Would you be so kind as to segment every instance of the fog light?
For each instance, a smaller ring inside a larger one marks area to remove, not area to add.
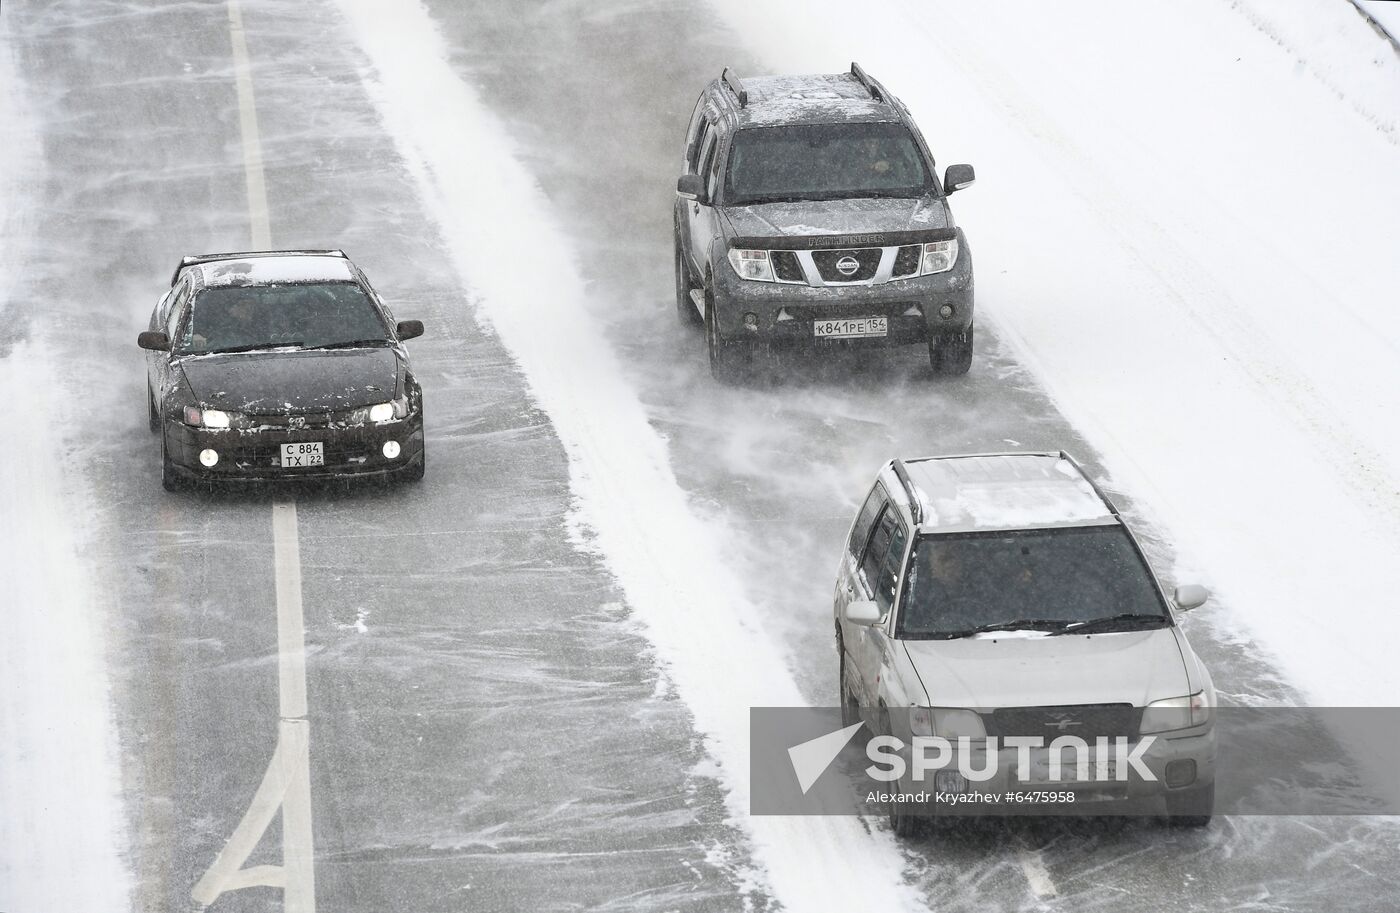
[[[1190,758],[1181,760],[1175,760],[1168,763],[1165,770],[1165,781],[1167,786],[1174,788],[1190,785],[1196,778],[1196,762]]]
[[[756,314],[752,313],[746,313],[743,318],[743,324],[746,330],[753,332],[756,332],[758,327],[758,319]]]
[[[936,791],[946,793],[962,793],[967,791],[968,784],[966,779],[960,772],[944,770],[935,773],[934,787]]]
[[[206,467],[211,468],[215,466],[219,460],[219,456],[216,450],[206,448],[201,451],[199,455],[200,462]]]
[[[954,312],[954,308],[950,305],[944,304],[939,310],[939,315],[945,319],[953,316]]]
[[[399,442],[391,440],[385,442],[382,447],[383,456],[388,459],[393,459],[397,458],[401,450]]]

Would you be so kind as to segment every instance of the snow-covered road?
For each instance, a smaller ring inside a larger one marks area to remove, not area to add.
[[[1397,703],[1400,681],[1387,654],[1400,631],[1383,568],[1400,541],[1396,286],[1400,60],[1345,0],[1292,3],[885,4],[861,17],[834,3],[553,4],[244,0],[274,245],[345,246],[404,317],[425,317],[430,335],[411,345],[428,395],[430,475],[421,490],[305,497],[298,506],[307,630],[319,903],[340,910],[979,908],[1093,910],[1226,910],[1394,909],[1400,829],[1385,819],[1230,819],[1199,835],[1150,825],[1010,826],[896,846],[879,821],[748,819],[744,742],[750,704],[833,700],[829,592],[837,544],[873,468],[895,453],[1067,447],[1086,459],[1149,534],[1152,557],[1167,580],[1206,579],[1223,597],[1185,623],[1224,692],[1244,702]],[[35,752],[1,756],[0,796],[41,829],[25,851],[69,844],[100,863],[68,887],[75,897],[132,882],[134,909],[178,907],[245,807],[274,737],[275,640],[267,501],[161,495],[140,407],[140,359],[130,341],[177,255],[249,244],[243,161],[224,6],[5,1],[0,62],[19,73],[0,108],[6,138],[33,136],[47,181],[5,181],[0,287],[4,371],[51,379],[24,416],[60,402],[69,418],[35,436],[70,456],[62,472],[5,473],[7,501],[50,522],[79,491],[92,516],[9,553],[19,593],[44,592],[35,570],[66,554],[74,572],[50,616],[23,615],[27,643],[64,643],[81,729],[88,822],[35,814]],[[842,70],[854,57],[909,102],[942,163],[973,161],[981,178],[957,206],[977,254],[984,337],[968,379],[933,381],[914,351],[872,364],[808,365],[774,387],[720,389],[709,380],[699,340],[673,321],[669,221],[680,135],[696,93],[726,63],[743,73]],[[10,652],[2,738],[42,739],[30,654]],[[40,908],[14,837],[0,828],[0,909]],[[221,897],[219,909],[279,909],[276,891]],[[120,735],[121,781],[103,752]]]

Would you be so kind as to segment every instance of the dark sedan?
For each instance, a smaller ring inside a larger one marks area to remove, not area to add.
[[[234,252],[183,258],[138,343],[148,354],[148,403],[151,431],[161,434],[164,488],[172,491],[182,483],[373,476],[420,480],[425,470],[421,388],[413,376],[403,341],[423,334],[421,321],[396,321],[363,274],[341,251]]]

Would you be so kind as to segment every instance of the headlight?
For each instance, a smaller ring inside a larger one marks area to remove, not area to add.
[[[1154,701],[1145,708],[1140,729],[1141,733],[1149,733],[1183,729],[1204,725],[1210,721],[1212,700],[1206,690],[1194,694]]]
[[[966,709],[942,709],[936,708],[932,710],[935,734],[947,739],[954,740],[964,736],[973,739],[981,739],[986,737],[986,731],[980,715],[974,711]]]
[[[958,242],[955,238],[950,240],[922,244],[922,257],[920,275],[936,274],[950,270],[955,263],[958,255]]]
[[[728,254],[728,258],[737,275],[742,279],[758,281],[775,281],[768,251],[764,250],[753,250],[731,249]]]
[[[195,406],[185,406],[183,410],[184,422],[188,425],[213,429],[226,429],[230,427],[230,414],[223,411],[212,409],[201,409]]]
[[[381,403],[357,410],[351,416],[351,423],[382,423],[407,417],[409,409],[408,398],[404,396],[385,403]]]

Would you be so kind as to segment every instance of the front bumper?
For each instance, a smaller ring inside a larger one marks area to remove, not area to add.
[[[719,257],[713,271],[713,295],[716,327],[722,338],[819,346],[856,344],[879,346],[927,342],[932,336],[965,333],[973,319],[974,296],[972,258],[964,237],[959,231],[960,254],[953,268],[945,273],[906,279],[896,279],[877,285],[834,285],[822,287],[796,284],[740,280],[725,258]],[[818,319],[874,317],[887,317],[889,331],[885,337],[849,339],[816,338],[812,324]],[[938,311],[946,305],[954,312],[948,317],[941,317]],[[753,328],[745,327],[745,315],[754,314]]]
[[[1124,779],[1094,780],[1095,767],[1089,766],[1090,779],[1080,780],[1070,773],[1055,781],[1045,776],[1045,768],[1034,760],[1030,779],[1020,780],[1016,768],[1017,750],[1003,747],[997,753],[994,777],[981,781],[967,780],[961,790],[940,789],[936,774],[930,772],[917,782],[908,775],[889,793],[904,797],[903,806],[913,814],[927,816],[1039,816],[1162,815],[1170,795],[1200,792],[1215,783],[1216,737],[1213,728],[1175,733],[1158,733],[1141,758],[1154,779],[1146,779],[1127,766]],[[974,751],[968,760],[970,770],[984,770],[989,765],[984,751]],[[1168,785],[1169,765],[1179,778],[1181,770],[1195,768],[1189,781]],[[1065,770],[1073,769],[1073,752],[1065,752]]]
[[[188,480],[205,482],[236,481],[306,480],[395,474],[409,469],[423,460],[423,425],[421,413],[415,413],[404,419],[378,424],[348,425],[325,425],[301,428],[213,429],[195,428],[173,420],[165,421],[165,450],[172,470]],[[324,465],[294,468],[281,466],[281,444],[319,442],[323,445]],[[206,467],[200,460],[200,453],[207,448],[216,451],[220,457],[214,467]],[[383,445],[390,440],[397,442],[401,450],[395,458],[384,457]]]

